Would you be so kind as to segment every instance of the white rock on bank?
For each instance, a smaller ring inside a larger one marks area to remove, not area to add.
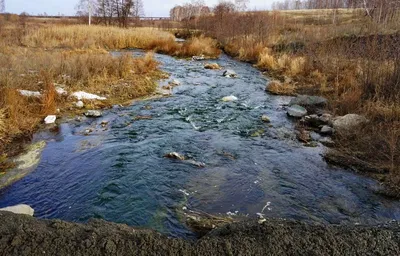
[[[2,208],[0,208],[0,211],[13,212],[11,213],[19,214],[23,214],[33,216],[34,214],[34,209],[29,206],[29,205],[24,204],[20,204],[18,205]]]
[[[79,101],[75,103],[75,106],[80,109],[84,107],[84,103],[81,101]]]
[[[77,98],[79,100],[106,100],[106,98],[93,94],[82,91],[78,91],[73,93],[72,96]]]
[[[67,95],[68,93],[66,90],[61,87],[56,87],[56,90],[57,94],[62,96],[63,95]]]
[[[56,116],[54,115],[48,115],[44,120],[45,124],[51,124],[55,123],[56,120]]]
[[[201,56],[192,56],[192,60],[194,61],[198,61],[205,60],[205,56],[203,55],[199,55]]]
[[[222,101],[227,102],[237,101],[238,99],[238,98],[232,95],[228,96],[224,97],[223,96]]]
[[[101,111],[95,110],[88,110],[84,115],[87,117],[101,117],[103,115]]]
[[[18,90],[21,95],[27,97],[41,97],[41,93],[38,91],[21,90],[20,90]]]

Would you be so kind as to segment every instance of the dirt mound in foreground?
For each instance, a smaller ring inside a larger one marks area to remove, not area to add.
[[[374,227],[348,226],[334,226],[310,225],[294,221],[276,220],[268,220],[262,224],[252,221],[230,224],[219,229],[213,231],[196,242],[170,238],[152,231],[130,227],[126,225],[112,223],[100,220],[94,220],[86,224],[69,223],[57,220],[38,220],[32,217],[4,212],[0,212],[0,255],[140,255],[400,255],[400,225],[396,222]]]

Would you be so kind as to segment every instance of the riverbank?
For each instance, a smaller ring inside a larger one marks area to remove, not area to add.
[[[204,55],[211,58],[216,56],[220,53],[211,39],[202,37],[193,39],[183,44],[177,43],[172,33],[147,28],[125,29],[112,27],[73,25],[69,26],[35,23],[29,23],[12,22],[1,24],[0,79],[0,175],[4,175],[4,170],[12,168],[16,165],[8,159],[16,156],[25,150],[26,144],[30,142],[34,132],[43,127],[44,119],[48,116],[58,118],[68,116],[81,115],[89,110],[103,109],[120,104],[128,104],[131,100],[152,95],[156,90],[158,80],[168,78],[168,75],[160,71],[152,53],[142,57],[134,58],[128,54],[124,55],[113,56],[107,51],[135,48],[164,53],[180,57],[188,57],[194,55]]]
[[[260,224],[256,221],[251,221],[229,224],[213,231],[196,241],[187,241],[182,239],[170,238],[153,231],[99,220],[92,220],[87,224],[70,223],[58,220],[39,220],[29,216],[0,212],[0,217],[2,221],[0,225],[0,251],[5,255],[16,255],[20,256],[37,255],[162,255],[321,255],[400,255],[400,228],[397,222],[389,223],[381,226],[369,227],[360,226],[312,225],[294,221],[269,219]]]

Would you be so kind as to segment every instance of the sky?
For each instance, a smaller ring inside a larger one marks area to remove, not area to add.
[[[49,15],[57,15],[61,14],[68,15],[74,15],[76,12],[75,7],[79,0],[9,0],[5,0],[6,4],[6,12],[19,14],[23,12],[36,15],[46,13]],[[169,10],[176,5],[182,4],[191,1],[189,0],[142,0],[144,4],[145,14],[147,16],[160,17],[169,16]],[[250,0],[250,9],[255,9],[260,10],[269,8],[274,0]],[[205,0],[207,5],[212,6],[216,4],[219,0]]]

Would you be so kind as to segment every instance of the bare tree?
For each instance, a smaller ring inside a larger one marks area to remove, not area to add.
[[[249,0],[235,0],[235,4],[238,11],[242,11],[242,12],[247,10],[249,2],[251,1]]]

